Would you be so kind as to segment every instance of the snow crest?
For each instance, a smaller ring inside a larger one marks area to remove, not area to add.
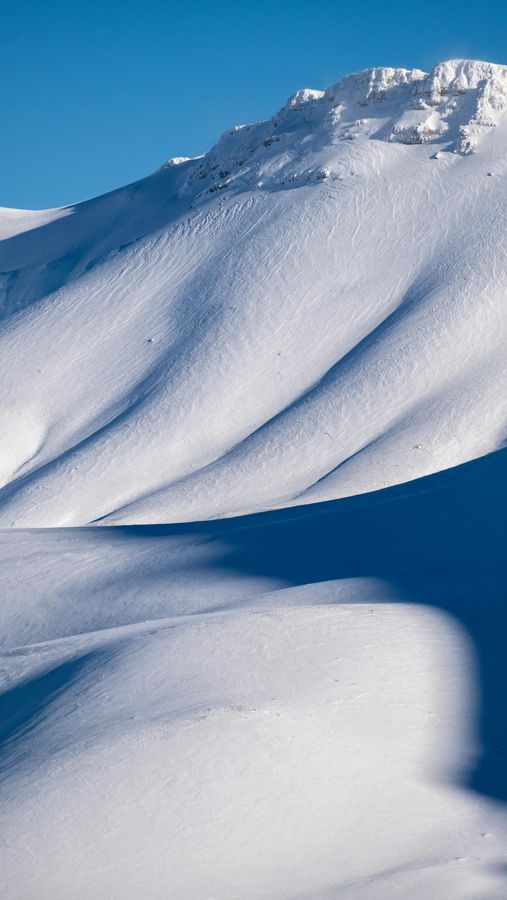
[[[308,131],[320,148],[341,141],[362,138],[405,144],[438,144],[438,150],[464,155],[476,152],[485,134],[502,120],[507,106],[507,67],[479,61],[457,59],[440,63],[428,74],[418,69],[378,67],[347,76],[325,91],[305,89],[297,91],[272,119],[251,125],[236,126],[225,133],[215,148],[203,157],[200,165],[184,184],[186,191],[199,181],[203,183],[196,196],[197,203],[208,194],[227,189],[237,183],[243,189],[247,180],[252,187],[266,186],[266,181],[284,184],[297,182],[302,183],[331,176],[333,172],[317,167],[302,167],[298,152],[298,141],[309,141]],[[307,144],[304,149],[306,158],[310,149]]]

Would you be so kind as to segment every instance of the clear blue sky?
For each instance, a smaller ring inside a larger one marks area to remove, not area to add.
[[[507,63],[507,5],[505,0],[491,0],[487,3],[425,0],[355,0],[281,0],[248,2],[223,0],[143,0],[110,0],[14,1],[1,7],[2,39],[0,78],[2,134],[0,145],[0,205],[36,208],[61,205],[96,195],[148,174],[171,155],[195,155],[208,149],[228,126],[271,116],[292,92],[301,87],[325,88],[346,73],[374,65],[385,65],[428,68],[441,59],[459,55]]]

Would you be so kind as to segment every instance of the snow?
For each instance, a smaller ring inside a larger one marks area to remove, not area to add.
[[[166,897],[317,898],[498,898],[504,894],[503,858],[507,830],[504,755],[507,735],[500,702],[505,676],[505,566],[503,518],[507,493],[504,452],[445,473],[371,495],[238,519],[160,527],[6,530],[0,536],[0,556],[4,575],[1,627],[3,805],[1,815],[3,893],[8,898]]]
[[[502,697],[505,680],[505,424],[507,420],[506,201],[507,68],[479,61],[451,60],[425,72],[377,67],[348,77],[325,91],[299,90],[271,120],[233,127],[201,158],[174,157],[143,181],[60,211],[0,210],[0,565],[0,732],[2,896],[9,900],[87,900],[91,897],[271,900],[498,899],[505,895],[506,728]]]
[[[482,63],[453,61],[438,66],[428,77],[419,71],[376,69],[347,78],[326,92],[299,91],[271,121],[231,129],[204,158],[177,161],[141,182],[84,204],[49,213],[5,213],[0,257],[1,361],[5,403],[1,430],[8,443],[1,466],[0,523],[10,527],[194,520],[364,492],[456,465],[502,446],[507,409],[504,390],[506,322],[503,286],[507,265],[503,238],[507,206],[504,199],[505,68]],[[482,125],[485,103],[497,127]]]

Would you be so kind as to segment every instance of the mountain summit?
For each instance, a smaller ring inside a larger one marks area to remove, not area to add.
[[[478,61],[452,60],[437,65],[429,75],[417,70],[377,68],[346,77],[326,91],[299,90],[270,121],[233,128],[202,158],[169,160],[158,173],[103,197],[63,209],[34,212],[3,209],[0,218],[0,361],[4,398],[0,435],[0,523],[3,527],[166,522],[223,516],[371,491],[462,463],[503,446],[506,432],[507,310],[505,303],[507,200],[505,145],[507,138],[507,68]]]

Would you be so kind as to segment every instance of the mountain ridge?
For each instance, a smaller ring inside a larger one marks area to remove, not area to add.
[[[507,410],[501,386],[506,375],[503,349],[507,328],[502,286],[507,273],[505,248],[504,81],[507,69],[482,62],[448,61],[426,75],[418,70],[374,69],[346,78],[324,93],[298,92],[271,121],[230,129],[206,156],[170,165],[141,181],[81,205],[44,213],[4,214],[0,261],[2,379],[9,402],[2,419],[0,525],[10,527],[178,521],[240,514],[287,504],[312,502],[373,490],[453,466],[504,446]],[[480,118],[486,106],[495,113],[493,125]]]

